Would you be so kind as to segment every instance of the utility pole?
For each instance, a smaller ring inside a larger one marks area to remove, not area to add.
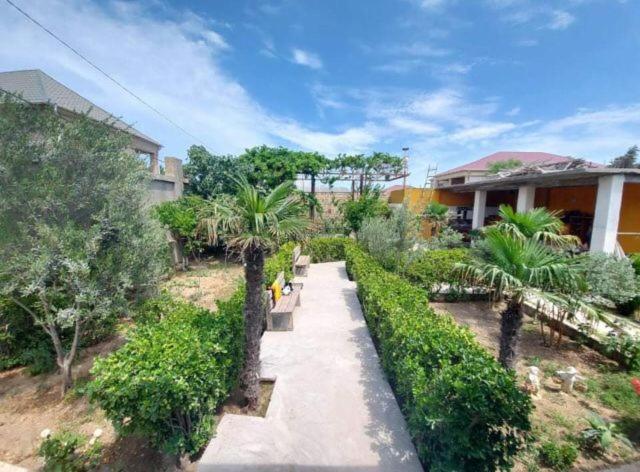
[[[407,179],[408,169],[408,155],[409,147],[402,147],[403,155],[403,194],[406,190]]]

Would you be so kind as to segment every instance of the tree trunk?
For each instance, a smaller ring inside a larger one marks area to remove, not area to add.
[[[69,390],[73,387],[72,368],[72,360],[67,358],[61,361],[59,359],[58,362],[60,369],[62,381],[61,386],[61,396],[64,397]]]
[[[309,210],[309,216],[311,221],[315,221],[316,206],[316,202],[315,198],[316,192],[316,176],[312,174],[311,177],[311,194],[312,198]]]
[[[518,346],[523,319],[522,306],[518,303],[509,300],[506,308],[501,314],[501,324],[500,343],[499,362],[507,369],[515,369],[519,346]]]
[[[244,312],[245,322],[245,363],[241,377],[241,381],[248,404],[249,409],[255,409],[258,405],[259,393],[260,345],[263,316],[264,266],[264,252],[262,248],[249,248],[244,252],[245,266],[246,292]]]

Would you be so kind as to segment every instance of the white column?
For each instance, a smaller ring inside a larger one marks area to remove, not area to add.
[[[486,211],[486,202],[487,192],[480,190],[476,190],[474,196],[474,202],[472,222],[472,229],[476,229],[480,228],[484,226],[485,215]]]
[[[616,245],[625,176],[623,175],[611,175],[598,178],[598,185],[596,205],[590,247],[590,252],[598,252],[613,253]]]
[[[516,212],[526,212],[534,208],[535,196],[535,192],[536,188],[532,185],[527,185],[519,187],[518,192]]]

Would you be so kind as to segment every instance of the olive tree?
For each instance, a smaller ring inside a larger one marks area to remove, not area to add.
[[[83,336],[106,316],[122,313],[129,302],[151,290],[166,267],[167,245],[158,223],[150,217],[147,197],[148,173],[143,164],[128,148],[130,137],[106,123],[99,123],[84,116],[65,120],[48,107],[35,107],[5,96],[0,99],[0,291],[22,308],[51,339],[62,378],[62,394],[72,386],[72,366]]]

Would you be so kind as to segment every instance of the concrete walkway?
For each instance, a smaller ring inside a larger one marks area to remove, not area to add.
[[[324,470],[351,471],[422,471],[398,406],[382,371],[356,296],[355,284],[348,280],[343,262],[312,265],[304,282],[301,303],[295,314],[293,332],[265,332],[262,342],[262,377],[276,379],[275,387],[266,418],[259,418],[226,414],[218,425],[217,435],[208,446],[199,464],[198,471],[301,471]]]

